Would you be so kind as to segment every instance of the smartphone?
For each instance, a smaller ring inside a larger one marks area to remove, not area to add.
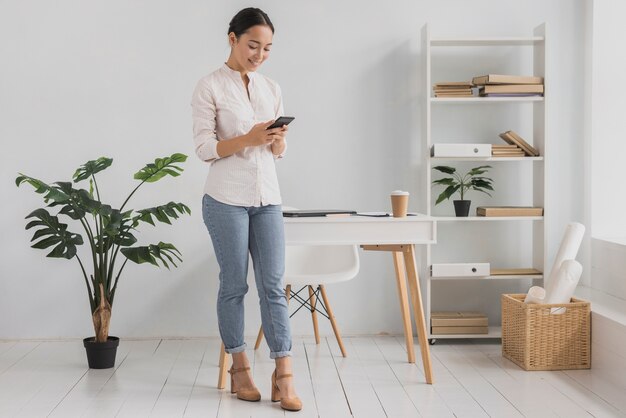
[[[286,116],[282,116],[278,118],[277,118],[275,122],[266,129],[270,129],[277,128],[284,126],[282,125],[287,125],[295,119],[295,117]]]

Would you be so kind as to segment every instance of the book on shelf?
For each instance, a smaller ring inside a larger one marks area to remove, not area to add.
[[[541,97],[544,95],[541,93],[479,93],[480,98],[481,97],[506,98],[510,98],[531,97]]]
[[[518,85],[484,85],[479,88],[479,94],[491,94],[495,93],[506,94],[515,94],[519,93],[540,94],[544,92],[544,88],[543,85],[529,84],[522,84]]]
[[[488,326],[432,326],[431,329],[431,335],[450,335],[473,334],[488,334]]]
[[[473,95],[474,94],[470,91],[463,93],[447,93],[435,92],[435,97],[472,97]]]
[[[493,152],[492,157],[526,157],[525,153],[523,152],[518,153],[514,152],[503,152],[501,153],[494,153]]]
[[[492,150],[492,156],[512,155],[515,156],[524,156],[526,155],[524,151],[520,149],[518,150]]]
[[[540,154],[537,148],[534,147],[528,143],[522,138],[512,130],[510,130],[500,134],[499,135],[502,139],[509,144],[518,146],[525,151],[526,154],[530,156],[539,156]]]
[[[461,82],[442,82],[433,84],[433,89],[435,97],[464,97],[473,96],[472,86],[471,82],[459,81]]]
[[[497,157],[520,157],[525,156],[525,152],[520,148],[516,145],[492,145],[492,156]]]
[[[483,312],[465,312],[443,311],[441,312],[431,312],[431,326],[479,326],[484,327],[488,326],[488,318]]]
[[[543,77],[527,76],[512,75],[508,75],[488,74],[488,75],[473,77],[472,82],[475,85],[502,84],[543,84]]]
[[[433,87],[438,88],[438,87],[445,88],[470,88],[473,86],[471,82],[463,81],[453,81],[451,82],[442,82],[434,83]]]
[[[517,268],[495,269],[492,268],[490,273],[492,276],[505,275],[541,275],[542,273],[541,271],[533,268]]]
[[[493,217],[525,216],[543,216],[543,207],[513,206],[480,206],[476,208],[476,216]]]
[[[471,89],[465,89],[437,88],[433,88],[434,92],[437,93],[451,94],[458,93],[464,93],[471,92]]]

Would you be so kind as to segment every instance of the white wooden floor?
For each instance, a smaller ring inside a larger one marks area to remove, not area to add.
[[[262,393],[262,401],[257,403],[239,401],[226,390],[216,390],[219,341],[215,339],[121,341],[115,369],[106,370],[88,370],[82,341],[44,342],[0,342],[0,417],[234,417],[397,417],[590,417],[626,417],[626,359],[614,354],[594,352],[593,370],[557,372],[526,372],[501,357],[499,343],[476,340],[472,342],[439,340],[432,350],[435,385],[426,385],[420,363],[413,365],[407,363],[403,337],[362,337],[344,338],[349,357],[341,357],[335,340],[330,337],[317,346],[312,339],[299,338],[294,341],[294,368],[297,388],[305,408],[299,413],[285,412],[269,401],[270,377],[273,367],[266,348],[255,354],[250,352],[255,380]]]

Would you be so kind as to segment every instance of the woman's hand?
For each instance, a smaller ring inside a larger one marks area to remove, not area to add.
[[[286,144],[285,139],[288,129],[289,128],[285,125],[279,129],[281,130],[274,135],[275,139],[271,145],[271,150],[274,156],[278,158],[282,158],[282,154],[283,154],[286,148]]]
[[[247,146],[255,146],[268,145],[272,144],[276,140],[284,140],[284,133],[286,126],[272,129],[266,129],[275,121],[271,121],[255,124],[247,134]]]
[[[274,140],[272,144],[273,145],[277,145],[284,142],[288,129],[288,125],[283,125],[283,126],[272,130],[277,130],[277,132],[273,133]]]

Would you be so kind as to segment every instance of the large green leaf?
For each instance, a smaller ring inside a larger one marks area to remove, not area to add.
[[[437,204],[441,203],[442,201],[450,198],[461,186],[461,185],[456,184],[458,185],[452,185],[448,187],[439,195],[437,200],[436,203]]]
[[[451,178],[442,178],[444,179],[440,179],[433,181],[433,184],[444,185],[448,185],[446,186],[458,184],[457,183],[457,181],[455,179]]]
[[[191,211],[187,206],[181,203],[170,202],[165,205],[161,205],[156,207],[138,210],[139,216],[136,216],[135,219],[148,223],[154,226],[155,224],[152,218],[153,216],[159,221],[167,224],[171,224],[170,218],[177,219],[179,218],[178,213],[182,214],[186,213],[190,215]]]
[[[112,238],[113,243],[122,247],[128,247],[136,243],[138,241],[130,231],[136,227],[139,222],[131,217],[132,209],[119,214],[119,210],[114,209],[111,215],[110,224],[107,224],[107,232],[105,232],[108,237]],[[117,225],[119,221],[119,226]]]
[[[128,259],[138,264],[149,263],[159,267],[157,260],[161,261],[165,267],[169,269],[168,261],[176,267],[178,267],[174,260],[174,258],[181,262],[182,262],[181,254],[172,244],[160,242],[156,245],[152,245],[138,247],[122,248],[121,251]]]
[[[468,173],[471,176],[475,176],[487,172],[489,168],[493,168],[491,166],[487,165],[483,166],[476,167],[471,169]]]
[[[26,230],[36,227],[40,227],[34,234],[31,242],[43,237],[45,238],[33,244],[31,248],[43,249],[55,246],[51,252],[47,254],[47,257],[72,259],[76,254],[76,246],[84,243],[81,235],[67,231],[67,224],[60,223],[57,217],[52,215],[44,209],[41,208],[34,211],[25,218],[36,218],[36,220],[30,221],[26,226]]]
[[[73,176],[74,182],[78,182],[84,180],[101,171],[109,167],[112,163],[113,159],[105,157],[101,157],[96,160],[91,160],[79,167],[75,172]]]
[[[490,180],[481,178],[474,178],[476,179],[472,179],[471,184],[472,185],[474,189],[478,189],[483,188],[490,190],[493,190],[493,188]]]
[[[55,201],[48,206],[52,207],[62,205],[64,205],[58,214],[64,214],[75,220],[83,218],[86,213],[97,214],[108,214],[111,210],[111,206],[102,204],[97,200],[93,199],[93,194],[83,189],[74,189],[72,182],[57,182],[54,184],[71,198],[68,201],[60,203]]]
[[[65,193],[59,186],[51,186],[47,184],[40,180],[18,173],[20,174],[15,180],[17,187],[26,182],[30,184],[35,188],[35,192],[39,193],[44,195],[44,199],[47,204],[50,200],[61,203],[68,201],[70,198],[69,194]]]
[[[134,175],[135,179],[147,182],[155,182],[167,175],[175,177],[179,176],[183,169],[175,164],[186,161],[187,157],[186,155],[180,153],[176,153],[171,156],[163,158],[158,158],[152,163],[147,164],[146,166]]]
[[[446,166],[436,166],[432,169],[448,174],[454,174],[456,171],[456,169],[452,167]]]

